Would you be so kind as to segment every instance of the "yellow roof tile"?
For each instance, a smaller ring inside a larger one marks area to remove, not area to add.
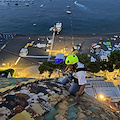
[[[19,114],[17,114],[13,117],[9,120],[24,120],[24,118],[20,115],[22,114],[17,113]]]
[[[30,114],[25,110],[20,113],[21,115],[24,119],[25,120],[34,120]],[[17,118],[17,120],[18,120],[18,119]]]
[[[16,86],[6,86],[8,87],[2,88],[1,87],[0,92],[4,92],[10,89],[12,89]]]
[[[31,107],[37,114],[42,115],[45,113],[45,109],[44,111],[41,106],[39,104],[35,104],[35,105]]]

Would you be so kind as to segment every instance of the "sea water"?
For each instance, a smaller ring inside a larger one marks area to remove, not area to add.
[[[79,0],[75,2],[75,0],[0,0],[0,33],[29,34],[51,34],[49,30],[49,28],[53,26],[57,22],[62,22],[63,25],[61,34],[84,34],[103,33],[107,33],[120,32],[120,0]],[[73,13],[67,15],[66,11],[69,10]],[[26,3],[30,4],[28,5],[30,6],[26,6]],[[68,7],[66,6],[70,6],[70,8]],[[17,5],[14,4],[19,4]]]

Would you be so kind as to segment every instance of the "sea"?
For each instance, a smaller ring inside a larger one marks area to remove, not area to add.
[[[0,33],[11,34],[37,34],[41,35],[50,34],[49,28],[55,25],[55,23],[60,22],[62,23],[62,32],[59,34],[68,35],[75,34],[79,34],[108,33],[113,33],[120,32],[120,0],[76,0],[78,1],[72,0],[0,0]],[[67,14],[66,10],[67,11],[71,11],[71,14]]]

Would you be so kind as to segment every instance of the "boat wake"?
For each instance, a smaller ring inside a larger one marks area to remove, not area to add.
[[[75,1],[74,4],[85,10],[87,10],[89,9],[85,6],[81,4],[77,3],[77,1]]]

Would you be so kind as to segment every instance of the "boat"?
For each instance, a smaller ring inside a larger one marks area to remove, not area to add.
[[[54,31],[54,27],[52,27],[49,29],[51,33],[52,32]]]
[[[71,11],[70,10],[65,12],[67,12],[67,14],[71,14]]]
[[[59,33],[62,29],[62,23],[59,22],[55,24],[53,28],[52,26],[49,30],[52,32],[55,31],[53,32],[57,32],[58,35]]]
[[[62,23],[58,22],[57,24],[56,22],[56,26],[55,24],[57,33],[58,35],[60,31],[61,33],[62,27]]]
[[[35,26],[36,26],[36,23],[32,24]]]
[[[39,6],[42,8],[43,6],[43,4]]]
[[[27,3],[24,5],[29,6],[29,4]]]
[[[70,6],[68,6],[66,7],[70,8]]]
[[[17,3],[14,5],[18,5],[18,3]]]
[[[73,2],[76,4],[77,2],[78,1]]]

